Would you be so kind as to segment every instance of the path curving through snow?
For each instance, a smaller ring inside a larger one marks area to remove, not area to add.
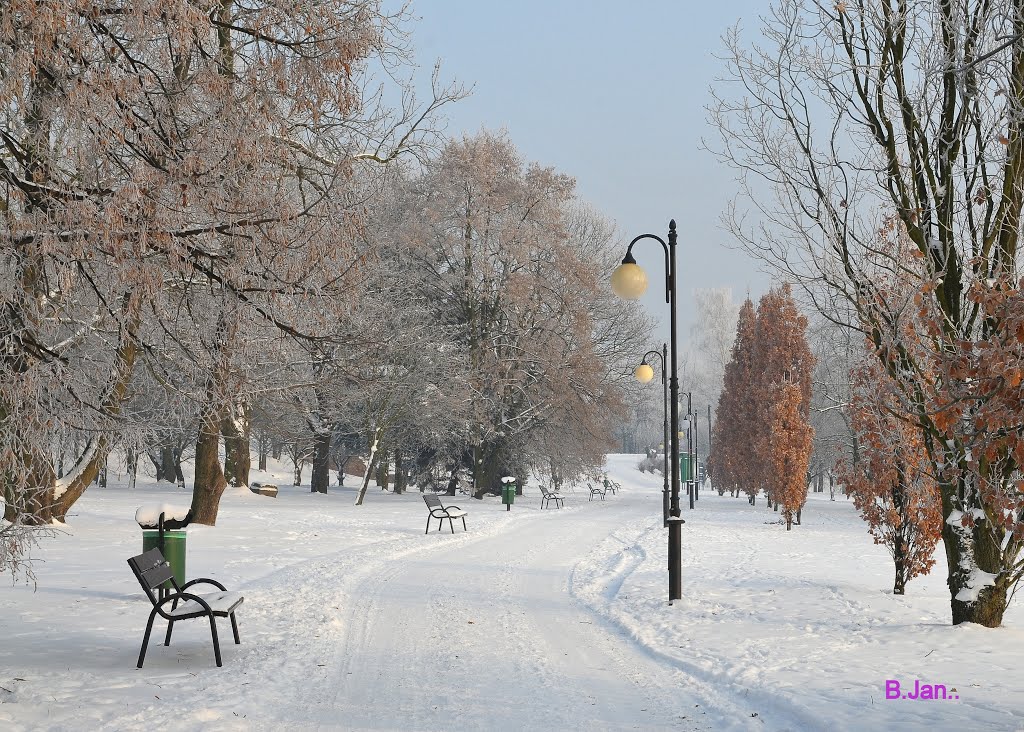
[[[574,568],[630,519],[658,523],[659,516],[650,517],[650,493],[641,501],[621,495],[573,509],[551,510],[474,541],[455,544],[392,563],[360,582],[345,613],[343,641],[327,666],[336,670],[308,698],[313,719],[322,729],[385,730],[396,717],[406,721],[406,729],[592,729],[597,730],[708,729],[680,671],[657,659],[624,633],[608,624],[569,591]],[[636,549],[627,548],[619,557],[628,566]]]

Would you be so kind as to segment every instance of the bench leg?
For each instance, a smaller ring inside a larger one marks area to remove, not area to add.
[[[170,641],[172,633],[173,626],[175,621],[171,619],[168,624],[167,632],[166,633],[164,645],[169,646]]]
[[[236,617],[234,611],[230,615],[231,622],[234,638],[235,644],[240,644],[240,639],[237,624]]]
[[[429,527],[431,520],[431,518],[428,514],[428,517],[425,534],[429,533]]]
[[[463,515],[462,519],[464,527],[464,531],[468,531],[468,530],[466,526],[465,518]]]
[[[216,664],[219,668],[222,666],[221,652],[220,652],[218,635],[214,615],[209,615],[210,621],[212,637],[214,647]]]
[[[453,522],[450,516],[448,519],[449,520],[450,528],[451,533],[454,534]]]
[[[144,637],[137,665],[137,668],[142,668],[148,645],[148,644],[156,613],[156,608],[154,608],[150,615]]]

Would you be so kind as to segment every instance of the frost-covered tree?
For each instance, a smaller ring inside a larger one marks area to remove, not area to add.
[[[377,166],[423,140],[416,124],[456,93],[435,88],[436,97],[414,113],[411,105],[392,116],[364,101],[367,59],[379,58],[391,67],[407,60],[395,31],[399,17],[385,13],[375,0],[272,2],[188,2],[181,0],[106,4],[25,0],[0,12],[0,106],[3,110],[0,183],[4,188],[0,263],[0,454],[6,518],[20,525],[61,519],[97,473],[112,445],[135,427],[122,411],[140,358],[157,373],[172,363],[187,365],[193,387],[185,396],[199,404],[194,520],[213,524],[225,479],[217,456],[220,433],[239,418],[232,410],[254,328],[288,338],[319,337],[328,331],[335,290],[357,256],[347,246],[363,208],[352,183],[365,165]],[[56,478],[51,448],[71,428],[87,437],[62,478]]]
[[[594,226],[581,227],[572,178],[548,168],[524,163],[510,142],[501,135],[485,133],[451,142],[437,159],[430,162],[409,187],[406,223],[400,228],[424,273],[425,297],[434,309],[436,321],[454,333],[460,350],[451,357],[465,359],[470,396],[468,412],[472,433],[467,446],[477,494],[496,489],[502,476],[515,475],[524,481],[532,462],[549,462],[552,455],[543,449],[544,440],[558,436],[572,444],[559,447],[559,455],[575,454],[598,467],[622,406],[615,383],[632,372],[624,351],[637,337],[611,338],[608,333],[646,333],[634,309],[618,307],[613,315],[604,277],[614,261],[607,238],[593,237]]]
[[[750,211],[742,204],[733,207],[730,227],[750,252],[805,285],[808,296],[830,303],[837,297],[848,301],[890,385],[900,391],[903,416],[917,425],[940,487],[952,622],[999,626],[1013,588],[1024,573],[1023,499],[1019,484],[1021,460],[1019,420],[1000,410],[1015,401],[1017,384],[993,379],[983,392],[977,385],[992,361],[977,356],[995,342],[1006,350],[1017,337],[1015,314],[1006,306],[1018,299],[1021,219],[1024,202],[1024,3],[1012,2],[925,0],[874,3],[834,2],[830,0],[778,0],[763,18],[761,42],[749,49],[737,30],[726,37],[729,82],[717,86],[710,116],[722,133],[721,155],[740,172],[743,197],[761,213],[761,226],[750,227]],[[911,285],[923,328],[921,340],[893,339],[899,317],[877,276],[880,270]],[[905,236],[921,267],[907,268],[904,260],[878,247],[878,230],[887,227]]]

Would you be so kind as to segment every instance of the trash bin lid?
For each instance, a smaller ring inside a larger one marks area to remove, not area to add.
[[[501,478],[501,482],[504,483],[511,483],[516,481],[516,478],[513,476],[506,476]]]
[[[134,518],[141,528],[148,529],[158,529],[161,512],[164,516],[164,528],[169,530],[184,528],[191,520],[191,507],[184,507],[164,503],[162,504],[151,504],[138,507]]]

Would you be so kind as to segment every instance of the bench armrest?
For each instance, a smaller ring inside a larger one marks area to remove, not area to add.
[[[180,587],[181,591],[187,590],[185,589],[196,584],[204,583],[213,585],[223,591],[227,591],[225,586],[219,582],[215,580],[207,578],[197,578],[187,582]]]
[[[171,620],[171,616],[166,613],[161,607],[167,603],[173,601],[171,609],[175,609],[179,600],[194,600],[204,608],[207,613],[212,615],[212,609],[208,603],[202,597],[185,592],[174,593],[169,595],[158,603],[154,608],[164,617]]]

